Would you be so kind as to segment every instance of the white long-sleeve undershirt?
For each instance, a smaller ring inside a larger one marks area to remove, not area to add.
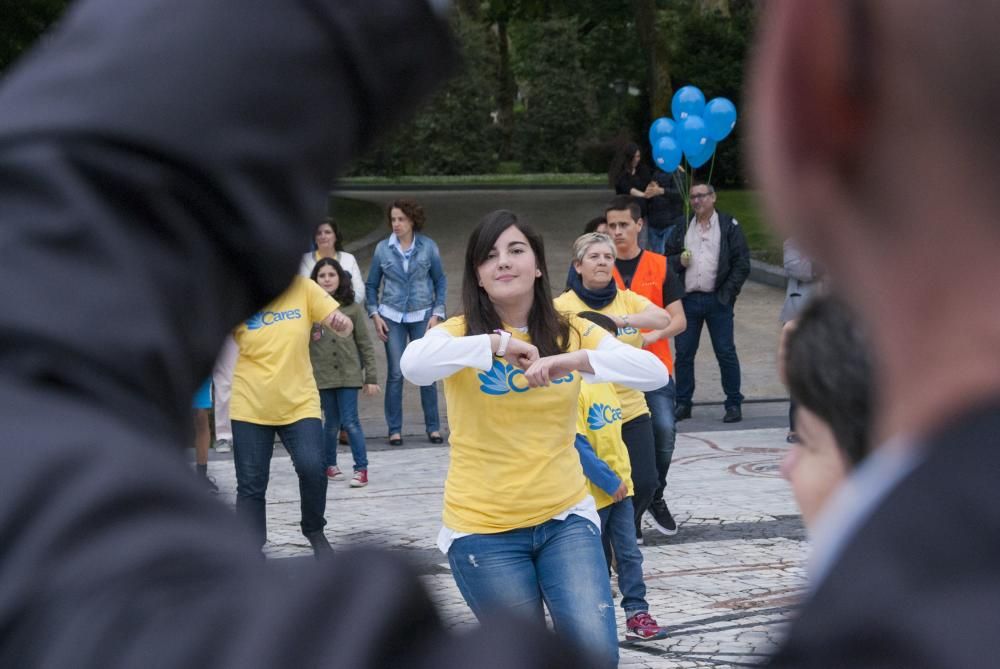
[[[405,378],[416,385],[428,385],[468,367],[486,371],[494,364],[490,336],[486,334],[455,337],[441,328],[434,328],[407,346],[400,361],[401,370]],[[622,343],[609,334],[600,341],[596,349],[585,349],[594,374],[581,373],[583,379],[590,383],[611,382],[642,391],[656,390],[669,382],[669,374],[666,368],[654,354]]]

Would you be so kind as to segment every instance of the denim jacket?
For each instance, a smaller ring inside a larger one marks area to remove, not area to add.
[[[403,269],[403,259],[399,252],[390,247],[388,238],[380,241],[375,250],[366,282],[366,307],[369,317],[376,313],[379,303],[405,313],[432,308],[443,313],[445,309],[447,282],[436,243],[422,234],[414,234],[414,250],[410,258],[407,273]],[[379,292],[380,283],[382,288],[380,297]]]

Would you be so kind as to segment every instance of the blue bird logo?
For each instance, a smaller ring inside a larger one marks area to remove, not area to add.
[[[596,431],[612,423],[622,420],[622,410],[611,405],[594,403],[588,411],[587,421],[589,429]]]
[[[598,430],[604,427],[607,423],[604,417],[604,412],[606,405],[600,404],[594,404],[589,409],[587,418],[588,426],[591,430]]]
[[[500,360],[494,360],[493,364],[490,370],[477,375],[482,384],[479,389],[484,393],[489,395],[498,396],[506,394],[511,391],[508,378],[514,370],[512,366],[504,363]]]
[[[254,314],[245,321],[246,326],[248,330],[254,330],[262,328],[264,326],[263,319],[263,312],[257,312]]]

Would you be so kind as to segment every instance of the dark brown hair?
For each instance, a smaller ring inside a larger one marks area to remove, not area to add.
[[[426,221],[426,216],[422,206],[412,199],[404,198],[400,198],[391,202],[386,209],[386,220],[391,228],[391,212],[393,208],[397,208],[410,219],[413,225],[413,231],[418,232],[422,230]]]
[[[605,208],[605,221],[608,212],[613,211],[628,211],[633,221],[638,222],[642,217],[642,213],[641,206],[634,196],[626,195],[616,195]]]
[[[319,271],[325,266],[332,266],[337,273],[339,278],[339,283],[338,287],[332,295],[335,300],[342,306],[347,306],[354,303],[355,296],[351,279],[351,274],[345,270],[337,261],[331,258],[321,258],[317,262],[312,271],[310,276],[313,281],[318,283],[317,279]]]
[[[315,245],[315,237],[320,227],[324,225],[329,225],[332,229],[335,236],[335,243],[334,245],[335,251],[343,251],[343,243],[339,229],[332,217],[326,217],[326,219],[317,225],[314,230],[314,247]]]
[[[634,158],[636,152],[640,151],[639,145],[634,142],[627,142],[616,151],[610,164],[608,174],[608,178],[611,188],[615,188],[618,179],[630,169],[632,159]]]
[[[871,435],[874,412],[874,394],[869,344],[860,323],[846,303],[834,296],[822,295],[813,298],[803,310],[787,340],[785,354],[785,364],[789,390],[793,400],[814,413],[829,425],[841,450],[852,467],[858,464],[871,449]]]
[[[487,334],[502,327],[502,322],[485,290],[479,284],[477,268],[486,261],[497,240],[503,232],[513,225],[526,237],[535,257],[537,266],[542,275],[534,280],[532,304],[528,316],[528,332],[541,357],[564,352],[569,342],[570,326],[568,320],[556,310],[553,304],[542,237],[512,212],[505,210],[497,210],[485,216],[474,229],[468,241],[465,257],[462,296],[467,335]]]
[[[584,233],[589,233],[596,232],[598,227],[602,225],[606,225],[607,223],[606,217],[603,215],[596,217],[592,218],[585,226]]]

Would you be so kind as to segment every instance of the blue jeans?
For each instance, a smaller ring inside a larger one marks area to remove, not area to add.
[[[734,340],[734,305],[720,303],[715,293],[692,292],[685,296],[682,301],[688,327],[675,337],[676,354],[675,369],[677,386],[676,405],[690,406],[695,388],[694,361],[699,345],[703,324],[707,324],[712,344],[719,366],[722,385],[726,397],[725,408],[740,407],[745,397],[740,393],[741,381],[740,367]]]
[[[588,519],[572,514],[565,520],[551,520],[536,526],[494,534],[475,534],[455,539],[447,555],[460,593],[481,623],[495,610],[515,612],[544,626],[543,600],[551,616],[557,633],[589,651],[597,666],[616,667],[618,659],[618,644],[613,604],[599,530]]]
[[[249,521],[262,546],[266,540],[265,494],[268,484],[275,434],[279,435],[292,460],[299,482],[301,513],[301,530],[306,537],[323,530],[326,523],[325,517],[327,482],[324,470],[321,421],[316,418],[306,418],[287,425],[275,426],[232,420],[234,465],[237,481],[236,513]]]
[[[661,254],[665,253],[666,242],[674,226],[670,225],[660,229],[655,228],[649,225],[645,225],[646,236],[646,240],[643,248]]]
[[[653,496],[654,501],[662,499],[666,484],[666,480],[675,447],[676,433],[675,406],[676,388],[672,377],[667,384],[655,390],[644,393],[645,399],[651,415],[653,430],[655,449],[657,476],[657,487]]]
[[[319,390],[324,420],[324,453],[326,466],[337,466],[338,431],[341,426],[347,433],[354,462],[354,471],[367,470],[368,466],[365,437],[361,428],[358,415],[358,388],[330,388]]]
[[[403,377],[400,367],[400,359],[408,342],[422,337],[426,330],[428,320],[412,323],[396,323],[388,319],[384,319],[388,327],[388,340],[385,344],[388,370],[384,406],[389,435],[401,433],[403,418],[402,405]],[[420,386],[420,394],[425,423],[425,431],[430,432],[439,432],[439,422],[438,405],[436,384],[433,383],[427,386]]]
[[[645,598],[646,592],[642,568],[643,558],[636,542],[635,526],[633,520],[635,513],[630,496],[623,500],[601,508],[598,512],[601,520],[603,535],[609,539],[617,561],[619,588],[622,594],[622,606],[626,619],[638,613],[648,611],[649,607]]]

